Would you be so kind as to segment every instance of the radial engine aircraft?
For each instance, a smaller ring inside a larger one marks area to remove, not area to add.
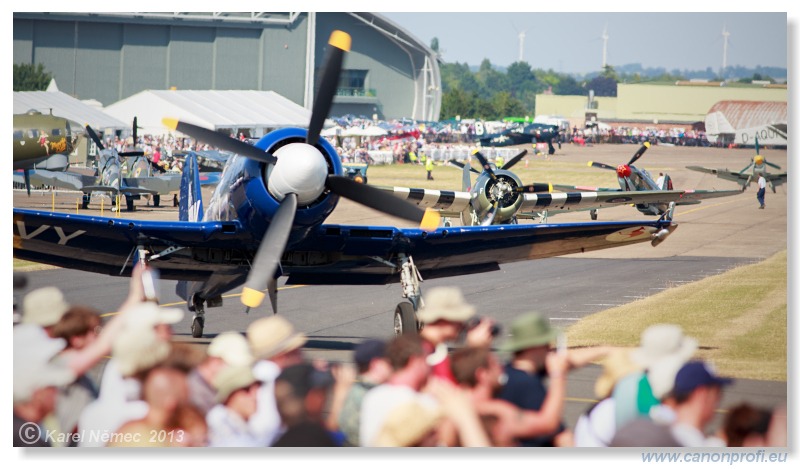
[[[589,188],[582,186],[570,186],[541,182],[526,185],[510,170],[528,151],[522,151],[498,169],[477,150],[474,154],[484,168],[482,172],[472,168],[469,159],[466,164],[451,160],[450,164],[462,168],[462,191],[444,191],[396,187],[375,186],[422,207],[428,207],[439,211],[444,218],[444,226],[451,226],[451,218],[461,218],[461,225],[473,225],[514,224],[523,219],[547,220],[548,215],[565,212],[589,210],[595,220],[597,209],[630,204],[635,204],[643,214],[661,216],[668,212],[671,202],[678,204],[699,203],[692,198],[714,197],[739,194],[739,191],[698,191],[660,190],[644,170],[633,168],[637,175],[635,183],[629,178],[624,189]],[[479,175],[476,181],[471,183],[470,171]],[[643,146],[632,161],[638,158],[647,147]]]
[[[642,214],[661,216],[669,210],[669,203],[673,202],[677,205],[685,205],[698,204],[705,199],[737,195],[742,192],[735,190],[675,190],[671,179],[669,175],[664,175],[663,189],[654,181],[648,171],[633,165],[650,147],[650,142],[645,142],[627,163],[614,167],[603,163],[589,162],[589,166],[616,172],[620,189],[562,185],[553,185],[554,190],[569,191],[574,190],[600,192],[606,194],[628,194],[632,192],[639,194],[650,192],[663,194],[660,200],[655,200],[648,202],[630,201]],[[597,209],[602,207],[594,207],[589,210],[592,220],[597,220]],[[549,214],[558,213],[552,210]]]
[[[38,210],[14,209],[14,256],[21,259],[115,276],[129,276],[137,258],[160,271],[161,278],[179,280],[177,290],[193,313],[192,336],[202,336],[206,306],[221,306],[223,293],[243,286],[241,301],[247,309],[259,307],[268,295],[273,312],[277,312],[277,279],[286,275],[288,284],[386,284],[400,281],[405,299],[395,308],[394,325],[396,334],[417,332],[416,310],[421,304],[421,279],[499,270],[500,264],[627,245],[647,241],[657,245],[678,227],[668,216],[657,220],[492,226],[440,227],[439,214],[399,199],[392,194],[344,177],[340,157],[320,133],[336,92],[345,51],[350,49],[351,40],[349,34],[334,30],[329,42],[327,56],[308,128],[284,128],[270,132],[253,146],[210,130],[173,119],[163,120],[170,128],[235,154],[229,159],[206,210],[202,210],[198,178],[191,175],[193,164],[185,164],[179,221],[145,221],[55,213]],[[419,225],[410,227],[323,224],[342,197]]]
[[[81,125],[68,119],[50,114],[45,115],[37,111],[33,110],[23,114],[14,114],[13,119],[13,170],[24,170],[24,182],[30,195],[30,188],[29,171],[36,168],[54,171],[65,171],[69,165],[68,155],[76,148],[83,134],[83,129]]]
[[[780,170],[780,166],[768,162],[760,153],[758,139],[756,135],[755,142],[755,155],[749,165],[738,172],[732,171],[726,168],[722,169],[707,168],[699,166],[687,166],[686,168],[692,170],[716,175],[718,178],[731,180],[742,185],[742,192],[746,189],[754,179],[757,180],[759,173],[763,173],[774,194],[777,186],[787,181],[787,173],[769,173],[767,166]]]

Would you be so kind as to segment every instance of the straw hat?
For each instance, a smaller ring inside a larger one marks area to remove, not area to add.
[[[432,323],[438,320],[442,319],[454,322],[465,322],[475,315],[476,311],[475,307],[466,302],[462,294],[461,290],[455,287],[436,287],[428,291],[424,298],[424,305],[417,313],[417,318],[420,322],[427,323]]]
[[[373,447],[408,447],[420,441],[439,421],[442,413],[413,400],[398,405],[388,414],[380,430],[375,438]]]
[[[207,355],[222,359],[227,365],[234,366],[242,366],[252,364],[253,359],[247,339],[240,333],[232,331],[228,331],[218,335],[211,341],[207,350]]]
[[[22,322],[38,325],[42,327],[48,327],[57,323],[70,307],[64,298],[63,293],[56,287],[50,286],[37,289],[30,292],[24,297],[23,304],[23,314]]]
[[[216,399],[218,403],[223,403],[229,398],[231,394],[238,390],[246,388],[257,382],[257,380],[253,374],[251,366],[247,365],[241,366],[229,366],[220,371],[214,381],[214,385],[217,390]]]
[[[254,357],[257,359],[269,359],[280,354],[296,349],[304,345],[308,339],[303,333],[296,333],[291,323],[282,317],[276,315],[259,319],[253,322],[247,329],[247,339]]]
[[[603,370],[595,384],[595,394],[599,399],[603,399],[611,395],[611,393],[618,380],[627,375],[636,371],[640,371],[644,368],[632,360],[631,355],[631,350],[621,349],[617,349],[608,354],[603,364]]]

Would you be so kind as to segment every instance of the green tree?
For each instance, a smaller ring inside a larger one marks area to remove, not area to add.
[[[52,74],[45,71],[43,64],[13,64],[13,91],[45,91],[52,78]]]

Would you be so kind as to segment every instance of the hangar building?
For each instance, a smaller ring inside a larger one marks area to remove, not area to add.
[[[351,114],[388,119],[405,117],[420,120],[438,120],[441,103],[441,82],[437,54],[409,33],[381,15],[372,13],[111,13],[14,12],[13,17],[13,59],[15,64],[43,64],[46,70],[54,75],[60,90],[80,100],[96,99],[106,106],[146,90],[240,90],[273,91],[306,108],[311,109],[330,34],[335,28],[348,32],[353,38],[351,52],[346,56],[337,94],[331,112],[332,117]]]

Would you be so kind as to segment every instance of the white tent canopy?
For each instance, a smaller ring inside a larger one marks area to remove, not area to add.
[[[14,92],[14,114],[24,114],[31,110],[36,110],[44,114],[49,114],[52,109],[52,114],[72,120],[82,125],[88,124],[94,129],[100,131],[130,129],[132,124],[132,120],[120,120],[109,114],[77,99],[65,93],[57,91],[33,91],[31,92]]]
[[[106,107],[104,111],[108,114],[124,121],[132,121],[133,117],[137,117],[137,124],[142,128],[139,133],[146,134],[160,135],[170,132],[162,123],[163,118],[173,118],[214,130],[223,129],[252,129],[252,137],[259,137],[276,128],[293,126],[300,127],[307,127],[310,119],[311,111],[272,91],[232,90],[146,90]]]

